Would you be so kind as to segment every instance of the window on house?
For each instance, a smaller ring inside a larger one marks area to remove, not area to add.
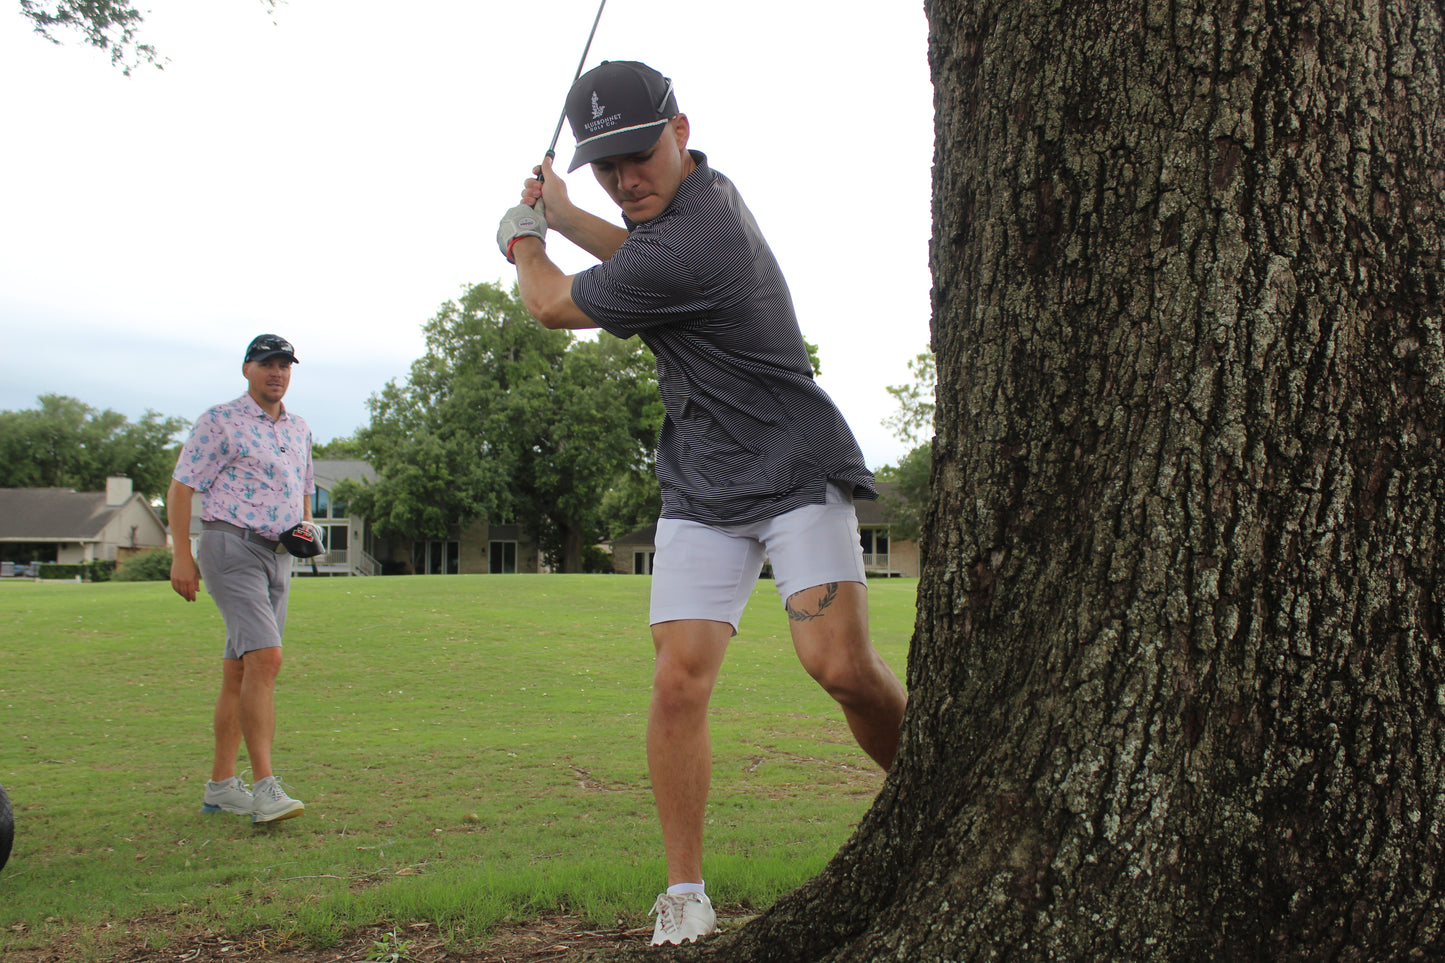
[[[455,540],[419,540],[413,543],[413,573],[418,574],[457,574],[459,570],[459,542]]]
[[[508,541],[494,540],[489,543],[489,573],[494,574],[514,574],[517,570],[517,551],[518,543],[514,541]]]
[[[328,552],[346,552],[349,546],[349,525],[345,524],[326,526],[326,545]]]
[[[313,497],[313,519],[322,519],[332,517],[329,513],[329,492],[323,488],[317,487]]]
[[[860,540],[864,556],[864,565],[884,565],[888,564],[889,546],[889,530],[885,528],[861,528],[860,533]]]
[[[653,560],[655,556],[655,552],[645,551],[634,551],[633,574],[648,575],[652,574]]]

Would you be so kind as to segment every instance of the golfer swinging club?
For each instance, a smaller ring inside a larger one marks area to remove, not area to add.
[[[731,182],[688,146],[690,131],[667,78],[640,62],[606,62],[577,79],[568,96],[565,110],[578,146],[567,171],[587,165],[622,212],[623,227],[576,208],[548,158],[523,185],[522,204],[507,211],[498,231],[499,248],[517,267],[520,291],[528,311],[547,329],[599,328],[622,339],[637,335],[654,351],[665,417],[656,452],[663,507],[657,530],[650,618],[656,658],[647,734],[648,765],[665,847],[669,886],[655,903],[654,944],[687,942],[716,931],[716,916],[702,884],[703,824],[712,767],[707,709],[722,659],[766,558],[770,558],[798,657],[809,674],[838,702],[858,743],[885,771],[894,761],[906,699],[904,688],[868,640],[865,574],[853,498],[876,498],[873,480],[852,433],[829,396],[816,384],[785,280],[753,217]],[[548,257],[544,238],[549,227],[599,259],[600,265],[567,277]]]

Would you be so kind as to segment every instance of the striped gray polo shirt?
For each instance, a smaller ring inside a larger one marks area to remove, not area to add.
[[[663,516],[720,525],[741,524],[772,517],[807,504],[823,504],[827,481],[837,481],[859,498],[876,498],[876,491],[857,442],[837,407],[815,381],[784,277],[754,219],[729,179],[709,168],[703,153],[691,152],[698,165],[660,216],[638,226],[625,219],[630,235],[611,259],[575,276],[570,293],[577,306],[604,330],[622,339],[638,334],[654,353],[665,416],[657,447],[657,471],[663,498]]]

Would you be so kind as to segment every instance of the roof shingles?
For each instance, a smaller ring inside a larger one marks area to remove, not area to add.
[[[105,492],[78,492],[63,488],[0,489],[0,541],[27,541],[42,542],[98,540],[105,526],[123,506],[106,506],[107,497]]]

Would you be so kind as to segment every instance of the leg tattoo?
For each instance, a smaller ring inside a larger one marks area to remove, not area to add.
[[[794,601],[803,593],[796,593],[787,600],[784,607],[791,621],[799,622],[811,621],[822,616],[827,608],[831,606],[836,599],[838,594],[839,583],[833,582],[824,586],[825,591],[817,606],[817,611],[811,612],[795,607]]]

